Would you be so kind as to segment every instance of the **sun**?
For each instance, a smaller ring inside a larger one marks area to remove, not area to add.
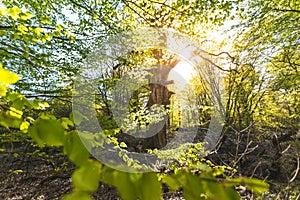
[[[182,91],[187,89],[187,86],[191,84],[191,82],[190,82],[195,73],[194,67],[189,63],[186,61],[181,60],[170,72],[168,78],[168,80],[172,80],[175,82],[168,88],[171,90],[175,92],[175,93],[179,93]]]

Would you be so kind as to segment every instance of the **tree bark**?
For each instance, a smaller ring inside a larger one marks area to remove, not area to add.
[[[161,49],[152,50],[158,64],[157,68],[152,69],[151,72],[153,76],[149,77],[149,81],[150,95],[149,100],[147,106],[149,110],[155,104],[159,105],[163,105],[164,108],[167,109],[167,106],[170,105],[170,98],[173,93],[174,92],[170,92],[166,86],[166,85],[174,82],[168,80],[168,75],[172,68],[174,68],[179,61],[179,59],[175,59],[165,60],[163,58],[163,52]],[[156,130],[156,135],[153,136],[147,139],[144,147],[153,149],[156,148],[160,148],[164,147],[167,143],[167,127],[169,116],[167,115],[165,119],[165,122],[161,130]]]

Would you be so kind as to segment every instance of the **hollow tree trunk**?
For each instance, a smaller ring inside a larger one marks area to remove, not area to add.
[[[151,72],[153,76],[149,77],[149,83],[150,95],[149,100],[147,105],[148,109],[155,104],[159,105],[163,105],[166,110],[169,104],[170,106],[170,98],[173,93],[169,91],[166,85],[174,82],[168,80],[168,76],[170,71],[179,61],[179,59],[175,59],[163,60],[163,50],[157,49],[152,51],[158,64],[157,68],[152,69]],[[157,134],[147,139],[144,147],[153,149],[156,148],[160,148],[164,147],[167,143],[167,127],[169,116],[167,115],[163,126],[160,130],[156,130]]]

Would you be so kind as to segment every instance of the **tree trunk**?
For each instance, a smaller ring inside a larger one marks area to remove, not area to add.
[[[150,95],[149,100],[147,105],[148,109],[155,104],[159,105],[163,105],[166,110],[169,104],[170,106],[170,98],[173,93],[169,91],[166,85],[172,83],[172,81],[167,81],[169,73],[173,67],[175,67],[179,60],[174,58],[167,60],[163,60],[163,51],[159,49],[156,50],[153,50],[154,57],[156,58],[158,64],[157,68],[152,69],[151,72],[154,76],[149,77],[149,81]],[[167,115],[165,119],[165,122],[163,126],[160,130],[156,130],[156,135],[153,136],[147,139],[144,147],[153,149],[156,148],[160,148],[164,147],[167,143],[167,127],[169,116]]]

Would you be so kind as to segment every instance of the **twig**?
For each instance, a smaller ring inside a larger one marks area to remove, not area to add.
[[[280,153],[282,154],[286,153],[291,146],[291,144],[289,144],[287,148]]]
[[[216,67],[222,71],[230,72],[235,71],[237,70],[234,69],[228,69],[230,70],[226,69],[225,69],[216,64],[209,59],[203,56],[200,56],[202,59],[208,62],[214,66],[215,67]]]
[[[99,14],[95,12],[96,11],[90,9],[90,8],[84,6],[79,3],[75,2],[77,1],[71,0],[69,1],[78,7],[82,8],[83,9],[88,13],[92,15],[97,15],[98,17],[97,19],[104,25],[108,26],[111,30],[113,30],[116,28],[111,27],[111,25],[106,22],[106,21],[101,18],[101,16],[99,16]]]
[[[300,160],[298,155],[297,160],[297,167],[295,171],[295,173],[291,179],[290,178],[289,183],[293,182],[296,178],[300,169]]]
[[[258,145],[255,146],[251,148],[248,147],[252,144],[253,141],[250,141],[247,145],[243,153],[239,155],[241,156],[234,162],[233,167],[236,167],[237,163],[239,163],[240,160],[246,155],[252,152],[257,148],[258,148]]]
[[[261,165],[261,161],[259,161],[259,162],[254,169],[251,175],[251,179],[254,175],[254,174],[259,166]]]

